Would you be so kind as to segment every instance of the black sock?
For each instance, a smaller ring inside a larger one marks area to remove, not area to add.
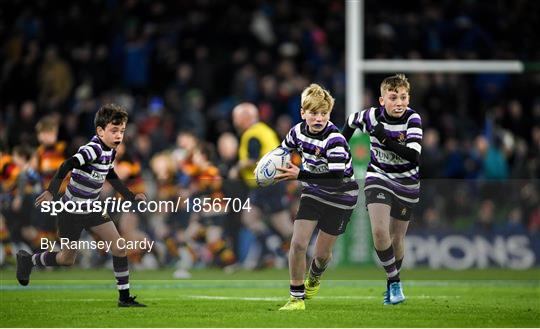
[[[396,280],[395,276],[394,278],[391,278],[387,279],[387,291],[389,288],[390,284],[392,284],[394,282],[400,282],[400,280],[398,276]]]
[[[305,286],[306,285],[302,284],[297,286],[293,285],[290,285],[290,293],[291,297],[295,298],[304,299],[305,297]]]
[[[404,258],[397,260],[396,259],[395,265],[397,270],[400,271],[402,265],[403,259]]]
[[[377,255],[387,275],[388,280],[394,280],[399,281],[399,272],[396,268],[396,262],[392,245],[385,250],[376,250]]]
[[[315,259],[313,259],[309,270],[309,274],[311,278],[315,278],[318,279],[324,272],[326,268],[327,267],[319,268],[316,264],[316,263]]]
[[[127,300],[130,295],[129,288],[129,278],[128,261],[127,257],[119,257],[113,256],[113,263],[114,273],[116,278],[118,291],[119,291],[119,300]]]
[[[129,298],[130,294],[129,289],[122,289],[117,291],[119,291],[119,300],[125,301]]]
[[[60,265],[56,262],[56,256],[59,252],[54,252],[46,251],[41,253],[37,253],[32,256],[32,262],[34,266],[41,267],[52,266],[56,267]]]

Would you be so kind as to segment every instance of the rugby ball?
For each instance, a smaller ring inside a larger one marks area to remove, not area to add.
[[[280,174],[277,168],[282,167],[286,167],[291,160],[290,152],[286,148],[278,147],[263,156],[259,161],[254,172],[256,180],[258,186],[263,187],[269,186],[274,183],[274,179],[275,175]]]

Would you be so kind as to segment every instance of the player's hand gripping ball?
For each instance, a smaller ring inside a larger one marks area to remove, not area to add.
[[[278,147],[268,153],[262,157],[258,163],[254,172],[256,180],[258,186],[265,187],[270,185],[274,183],[276,174],[279,174],[277,168],[282,167],[287,167],[291,160],[290,152],[286,148]]]

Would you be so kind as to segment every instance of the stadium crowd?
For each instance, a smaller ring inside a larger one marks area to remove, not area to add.
[[[147,193],[150,199],[168,200],[178,195],[193,196],[203,191],[225,195],[245,195],[235,173],[238,139],[230,114],[236,104],[247,101],[257,105],[261,120],[273,127],[281,138],[299,119],[300,92],[311,82],[318,82],[333,93],[336,103],[331,120],[341,126],[345,118],[345,1],[259,1],[234,4],[226,1],[191,1],[187,2],[98,0],[58,2],[4,2],[0,14],[1,73],[0,78],[0,140],[2,152],[2,239],[28,242],[51,233],[51,223],[36,223],[31,199],[41,191],[63,159],[70,156],[94,134],[93,116],[101,104],[113,102],[126,106],[131,116],[116,170],[132,189]],[[540,86],[538,73],[510,74],[410,74],[412,107],[422,114],[424,133],[421,169],[423,192],[414,227],[447,228],[493,232],[500,230],[534,233],[540,231],[540,98],[535,96]],[[514,59],[528,61],[540,57],[540,50],[532,41],[537,30],[537,4],[529,1],[500,1],[492,6],[484,6],[481,1],[426,1],[393,5],[366,0],[366,58],[455,59]],[[145,216],[124,215],[119,222],[121,231],[137,240],[149,236],[163,242],[159,263],[179,259],[227,266],[235,263],[245,248],[239,235],[242,225],[237,214],[228,214],[224,222],[224,239],[209,239],[206,230],[184,211],[176,214]],[[382,74],[366,76],[365,106],[376,106]],[[204,186],[202,176],[221,178],[220,186]],[[294,200],[295,186],[290,185],[289,197]],[[502,9],[510,15],[496,15]],[[47,159],[37,166],[35,159]]]

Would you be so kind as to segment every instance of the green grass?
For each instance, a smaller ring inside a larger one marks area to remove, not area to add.
[[[280,312],[276,310],[286,302],[288,294],[287,271],[275,270],[252,272],[241,271],[227,276],[218,271],[204,270],[194,271],[194,280],[171,280],[172,270],[150,271],[132,271],[132,292],[150,307],[142,309],[120,309],[116,307],[116,293],[111,271],[74,269],[57,271],[40,271],[33,274],[30,287],[19,287],[14,279],[13,270],[0,270],[0,315],[2,327],[536,327],[540,326],[540,270],[512,271],[499,269],[456,272],[444,270],[405,270],[402,276],[407,300],[403,305],[385,306],[381,305],[384,283],[380,270],[372,268],[329,269],[320,292],[315,299],[306,302],[306,312]]]

